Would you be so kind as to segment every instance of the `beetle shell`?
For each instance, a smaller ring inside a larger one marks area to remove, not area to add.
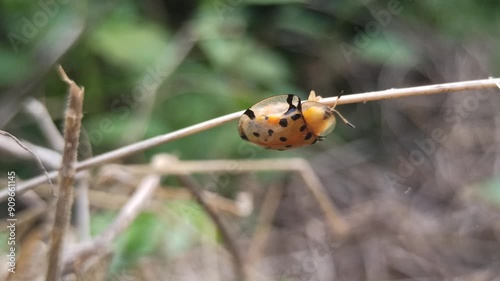
[[[274,96],[263,100],[257,103],[245,111],[239,120],[238,129],[240,137],[245,140],[268,149],[285,150],[313,144],[317,141],[322,139],[333,130],[335,123],[335,118],[332,110],[328,106],[318,102],[316,98],[310,96],[308,101],[301,103],[301,99],[297,96],[289,94]]]

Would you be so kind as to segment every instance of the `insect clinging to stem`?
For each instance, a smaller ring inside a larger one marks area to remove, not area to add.
[[[245,140],[257,145],[268,149],[285,150],[313,144],[324,139],[328,134],[332,132],[336,124],[336,120],[334,113],[338,115],[344,123],[354,128],[354,126],[335,109],[337,102],[343,93],[339,94],[333,106],[331,107],[319,102],[322,98],[316,95],[314,91],[311,91],[307,101],[302,102],[298,96],[290,94],[280,95],[267,98],[257,103],[245,111],[238,121],[238,129],[240,137]]]

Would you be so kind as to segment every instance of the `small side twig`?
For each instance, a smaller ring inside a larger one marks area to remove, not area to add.
[[[0,131],[0,135],[2,135],[10,138],[16,142],[20,147],[36,159],[39,165],[43,170],[47,180],[52,185],[51,177],[50,173],[48,173],[43,163],[39,157],[16,137],[13,135],[5,131],[1,130]],[[3,190],[7,192],[7,189]],[[0,201],[4,200],[0,198]]]
[[[62,268],[61,258],[64,246],[63,243],[66,231],[70,222],[71,208],[73,201],[73,186],[76,171],[75,166],[77,158],[77,151],[79,139],[82,115],[82,111],[84,94],[84,89],[79,87],[71,80],[67,76],[61,66],[59,70],[62,80],[68,84],[69,88],[69,95],[67,108],[65,116],[64,144],[63,155],[59,176],[59,197],[57,200],[55,218],[54,224],[51,235],[51,244],[50,249],[49,264],[46,277],[47,281],[55,281],[60,279]]]
[[[109,251],[112,241],[130,225],[133,221],[148,204],[149,200],[160,182],[160,176],[154,175],[148,175],[142,180],[137,189],[130,199],[121,209],[113,223],[101,234],[89,242],[84,243],[66,257],[63,268],[63,274],[75,271],[75,265],[84,261],[97,253],[97,256],[104,255]]]
[[[29,142],[25,140],[18,140],[26,147],[24,148],[18,145],[19,146],[14,145],[15,140],[7,138],[0,138],[0,151],[17,158],[23,160],[27,161],[33,159],[33,154],[37,156],[40,160],[39,164],[43,165],[47,169],[57,169],[61,162],[61,154],[51,149],[36,145]],[[28,152],[31,151],[32,153]]]
[[[77,171],[91,168],[125,157],[170,142],[216,127],[239,118],[244,111],[239,111],[190,126],[182,129],[125,146],[120,148],[94,157],[81,162],[77,163],[76,167]],[[476,90],[490,88],[497,88],[500,81],[500,79],[483,79],[481,80],[475,80],[415,87],[399,89],[392,89],[381,91],[347,95],[338,100],[337,105],[356,103],[413,96],[437,94],[455,92],[469,90]],[[20,184],[17,189],[18,194],[22,193],[33,188],[46,181],[44,177],[38,176]],[[320,101],[331,106],[335,103],[336,98],[326,98]],[[0,201],[5,200],[8,195],[6,186],[0,193]],[[57,178],[57,172],[52,172],[47,176],[52,179]]]
[[[227,229],[219,216],[205,200],[201,192],[197,182],[189,175],[181,175],[183,174],[177,176],[180,182],[188,188],[200,206],[205,210],[216,226],[218,230],[219,230],[224,241],[227,249],[233,257],[236,269],[241,279],[242,280],[246,280],[246,274],[245,267],[243,259],[240,254],[237,246],[235,241]]]
[[[345,238],[350,232],[350,227],[335,206],[335,205],[316,174],[308,162],[301,159],[303,163],[297,171],[303,179],[309,189],[323,211],[333,234],[339,238]]]

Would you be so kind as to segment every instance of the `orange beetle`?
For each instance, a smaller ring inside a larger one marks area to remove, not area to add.
[[[291,94],[274,96],[263,100],[257,103],[245,111],[238,121],[238,129],[240,137],[245,140],[268,149],[285,150],[313,144],[319,140],[323,140],[327,135],[333,131],[336,123],[335,112],[348,125],[354,128],[335,108],[336,104],[330,107],[317,101],[322,99],[311,90],[308,100],[303,103],[299,97]]]

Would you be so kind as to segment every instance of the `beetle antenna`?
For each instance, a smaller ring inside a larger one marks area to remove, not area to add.
[[[338,95],[336,100],[335,101],[334,106],[333,104],[332,108],[333,110],[336,106],[337,104],[337,102],[340,98],[342,95],[344,91],[342,90]]]
[[[346,118],[343,117],[341,113],[333,108],[332,107],[332,111],[336,113],[341,118],[345,124],[353,128],[355,128],[355,126],[349,122]]]

